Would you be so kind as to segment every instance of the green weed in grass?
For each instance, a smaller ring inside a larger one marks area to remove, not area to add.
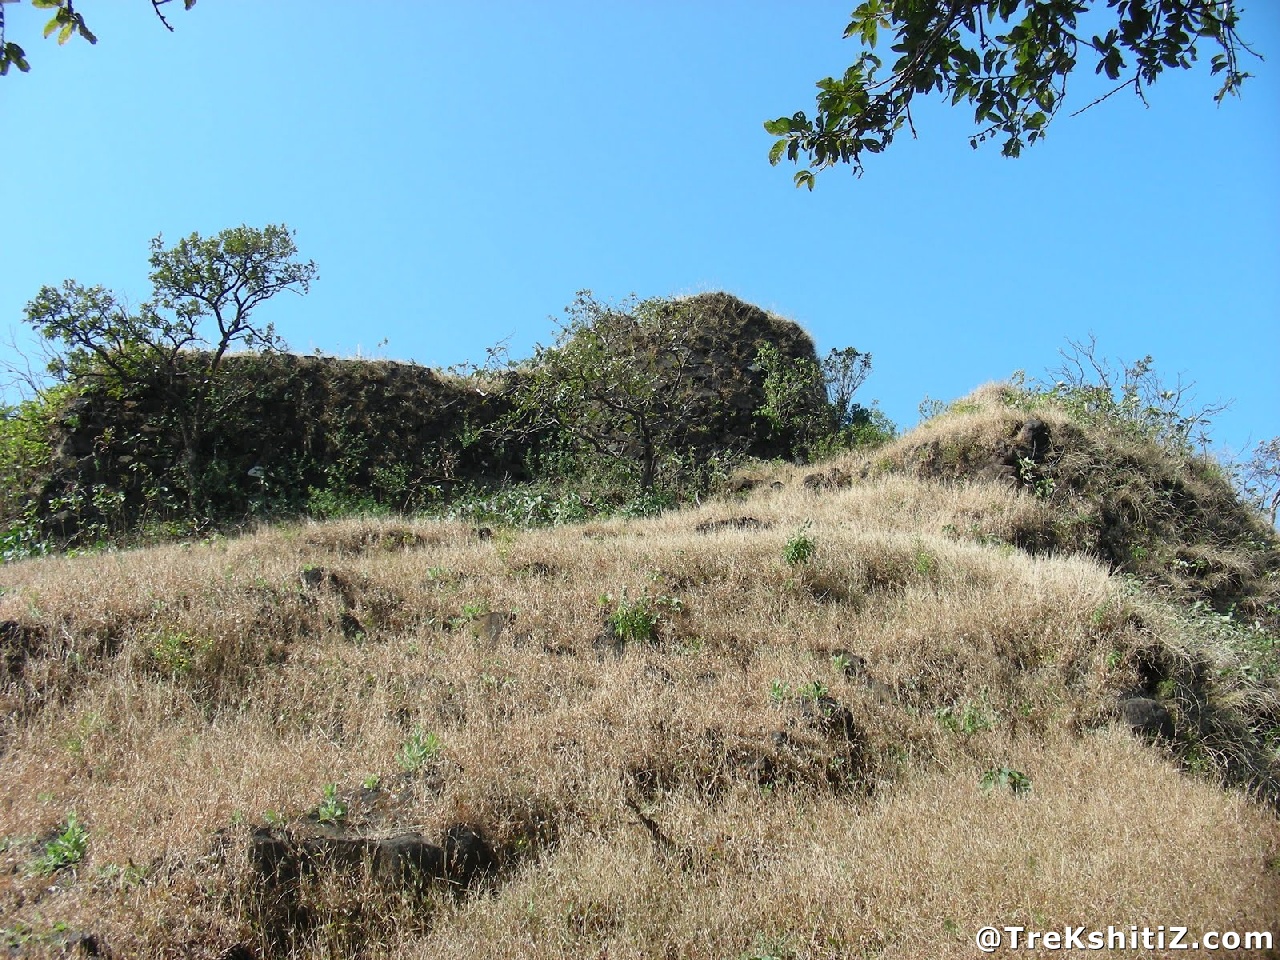
[[[81,862],[86,852],[90,834],[79,821],[75,811],[71,811],[64,822],[59,833],[45,845],[44,852],[32,862],[32,870],[41,875],[50,875],[63,868]]]

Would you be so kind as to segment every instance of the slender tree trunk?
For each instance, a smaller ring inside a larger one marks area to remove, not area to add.
[[[647,493],[652,491],[656,477],[656,469],[657,453],[654,441],[643,419],[640,424],[640,434],[642,471],[640,483],[642,491]]]

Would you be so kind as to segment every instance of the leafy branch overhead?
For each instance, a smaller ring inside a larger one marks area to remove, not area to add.
[[[1198,58],[1203,43],[1215,48],[1210,71],[1222,79],[1215,100],[1237,93],[1249,74],[1241,69],[1241,56],[1252,52],[1237,33],[1239,16],[1235,0],[1106,0],[1104,11],[1099,0],[864,0],[854,11],[843,36],[858,39],[865,48],[842,77],[819,80],[815,116],[800,112],[764,123],[766,131],[778,138],[768,154],[772,165],[786,159],[810,164],[795,175],[796,186],[814,187],[815,171],[845,162],[861,177],[865,154],[881,154],[904,126],[916,134],[911,105],[915,94],[939,93],[954,106],[964,100],[973,107],[976,129],[969,142],[974,148],[990,138],[1003,138],[1002,154],[1012,158],[1041,138],[1066,101],[1069,79],[1082,57],[1094,60],[1094,71],[1116,84],[1077,113],[1128,87],[1145,103],[1145,90],[1166,69],[1189,69]],[[884,60],[874,52],[886,34],[895,60],[886,74]]]
[[[43,29],[43,37],[48,38],[56,33],[58,45],[63,45],[77,33],[91,44],[97,44],[97,37],[88,27],[83,16],[75,7],[74,0],[31,0],[33,8],[55,11]],[[7,0],[0,0],[0,76],[6,75],[12,65],[24,73],[31,69],[24,50],[19,44],[8,41],[5,35],[4,4]],[[173,0],[150,0],[154,12],[166,29],[173,33],[173,28],[166,18],[161,8]],[[194,7],[197,0],[182,0],[184,9],[189,10]]]

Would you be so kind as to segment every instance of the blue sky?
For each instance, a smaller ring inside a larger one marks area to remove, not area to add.
[[[898,424],[911,426],[924,395],[949,400],[1019,369],[1041,375],[1068,339],[1095,333],[1103,352],[1130,360],[1150,352],[1162,372],[1195,380],[1202,400],[1234,399],[1215,436],[1234,451],[1280,431],[1280,7],[1265,0],[1246,2],[1241,32],[1264,55],[1242,97],[1217,108],[1207,66],[1159,80],[1146,108],[1127,92],[1076,118],[1060,117],[1044,142],[1014,161],[968,146],[970,112],[933,104],[916,112],[919,140],[901,139],[858,180],[841,167],[822,174],[813,194],[792,187],[790,166],[769,167],[763,120],[813,107],[813,82],[851,63],[857,47],[840,37],[853,2],[610,2],[482,3],[205,0],[188,13],[173,2],[168,34],[143,0],[78,3],[100,44],[40,40],[45,14],[24,3],[7,5],[7,36],[27,49],[33,72],[0,78],[0,139],[8,149],[0,186],[0,329],[20,328],[23,306],[43,285],[70,277],[145,298],[148,239],[284,221],[320,274],[308,298],[286,297],[261,308],[295,351],[384,356],[442,366],[484,358],[485,348],[507,338],[516,357],[553,338],[563,307],[584,287],[607,299],[725,290],[800,322],[823,350],[849,344],[874,355],[874,372],[858,399],[875,399]],[[1090,76],[1073,81],[1073,105],[1084,105],[1099,89]]]

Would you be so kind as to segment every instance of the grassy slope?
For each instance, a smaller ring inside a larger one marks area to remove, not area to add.
[[[911,461],[920,433],[865,463],[872,477],[845,489],[813,493],[786,467],[744,499],[654,518],[478,537],[464,525],[354,522],[271,529],[239,540],[11,565],[0,570],[0,619],[19,622],[30,654],[4,677],[0,784],[0,928],[32,956],[57,940],[56,923],[93,934],[119,955],[210,955],[242,942],[257,955],[726,957],[971,956],[978,926],[1161,925],[1238,931],[1280,927],[1280,828],[1273,807],[1180,770],[1173,748],[1141,743],[1113,723],[1117,693],[1135,687],[1154,650],[1186,667],[1228,730],[1249,738],[1248,721],[1275,711],[1276,683],[1164,605],[1082,556],[1028,554],[1001,542],[1053,505],[999,483],[943,483],[891,468]],[[367,829],[439,837],[453,823],[481,828],[502,865],[480,895],[434,888],[414,903],[385,894],[358,877],[322,874],[305,884],[291,913],[273,909],[245,854],[267,810],[300,819],[334,782],[356,816],[361,782],[373,775],[398,798]],[[85,861],[50,878],[33,875],[29,864],[71,809],[91,831]],[[652,642],[630,642],[620,656],[599,640],[606,613],[644,598],[658,621]],[[1276,772],[1239,744],[1198,742],[1196,758],[1264,791]],[[442,749],[413,777],[402,777],[396,753],[416,728],[438,735]],[[1027,774],[1031,793],[980,789],[983,772],[1004,766]],[[978,438],[1005,414],[982,411],[929,429]],[[784,563],[787,542],[806,521],[815,552],[805,564]],[[757,523],[698,532],[698,524],[750,516]],[[1183,735],[1191,707],[1167,690]],[[865,671],[846,670],[838,649],[865,659]],[[486,611],[517,613],[500,632]]]

